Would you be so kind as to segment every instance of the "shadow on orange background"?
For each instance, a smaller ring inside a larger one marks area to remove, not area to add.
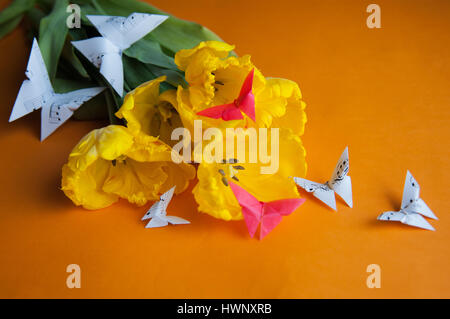
[[[196,21],[212,29],[226,41],[236,45],[237,54],[251,54],[253,61],[265,76],[289,78],[298,82],[307,105],[308,121],[303,141],[307,150],[308,179],[326,181],[344,147],[349,145],[354,198],[353,210],[338,200],[338,212],[331,211],[313,197],[302,193],[308,200],[261,242],[249,238],[244,222],[224,222],[198,212],[190,190],[174,198],[170,208],[172,214],[190,219],[192,225],[148,230],[140,220],[147,207],[137,208],[123,201],[106,209],[90,212],[74,206],[59,189],[61,168],[72,148],[84,134],[105,123],[69,121],[43,143],[39,142],[39,112],[8,124],[9,115],[22,80],[30,48],[22,28],[0,41],[0,94],[3,106],[0,110],[0,140],[2,177],[0,187],[0,297],[117,298],[159,297],[164,298],[344,298],[450,297],[450,218],[448,214],[450,82],[450,1],[376,1],[381,7],[382,29],[368,29],[365,24],[368,1],[268,1],[154,0],[152,4],[181,18]],[[383,211],[397,209],[400,205],[404,178],[408,168],[422,187],[421,195],[440,219],[431,221],[437,232],[426,231],[398,224],[378,222],[375,217]],[[65,266],[73,263],[81,265],[82,289],[67,289]],[[377,263],[381,268],[381,289],[367,289],[366,266]]]

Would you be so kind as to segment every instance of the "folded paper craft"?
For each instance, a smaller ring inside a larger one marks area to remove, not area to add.
[[[435,215],[422,199],[419,197],[420,193],[420,186],[408,170],[407,172],[400,211],[391,211],[385,212],[378,216],[377,220],[390,221],[398,221],[404,224],[429,230],[435,230],[422,215],[429,218],[438,219]]]
[[[305,202],[305,199],[297,198],[286,199],[269,202],[262,202],[258,200],[244,189],[230,181],[229,184],[237,200],[242,208],[242,212],[250,235],[253,238],[260,224],[260,240],[264,238],[269,233],[281,222],[283,216],[289,215],[296,210],[299,206]]]
[[[321,184],[297,177],[293,177],[296,184],[308,192],[313,192],[313,195],[333,209],[336,210],[335,192],[346,202],[349,207],[353,207],[352,194],[351,178],[347,176],[349,169],[349,160],[348,147],[346,147],[339,160],[336,166],[331,179],[327,183]]]
[[[146,220],[152,218],[146,226],[146,228],[151,228],[162,227],[166,226],[170,223],[171,224],[190,224],[190,222],[182,218],[174,216],[167,216],[167,212],[166,210],[174,194],[175,186],[160,196],[160,200],[153,204],[151,207],[143,217],[142,220]]]
[[[55,93],[49,78],[47,70],[37,41],[34,39],[25,75],[29,78],[22,83],[11,114],[9,120],[11,122],[35,110],[41,109],[41,141],[45,139],[72,116],[73,112],[77,109],[84,103],[104,90],[105,88],[101,87],[97,87],[82,89],[62,94]]]
[[[133,13],[126,18],[118,16],[90,15],[86,16],[89,20],[98,30],[102,37],[96,37],[85,40],[73,41],[72,45],[76,48],[93,64],[98,68],[100,68],[100,72],[117,93],[121,96],[123,95],[123,87],[124,79],[122,57],[122,52],[136,42],[153,30],[168,18],[168,16],[142,13]]]
[[[211,118],[218,119],[222,119],[226,121],[243,119],[242,111],[254,121],[255,121],[255,99],[252,90],[253,81],[254,73],[254,69],[252,69],[245,79],[240,91],[239,95],[237,99],[235,99],[233,103],[215,106],[201,111],[196,114]]]

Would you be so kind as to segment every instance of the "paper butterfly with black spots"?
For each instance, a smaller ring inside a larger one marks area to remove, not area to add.
[[[419,197],[420,193],[420,186],[409,171],[407,171],[401,207],[400,211],[391,211],[385,212],[378,216],[377,220],[390,221],[397,221],[404,224],[429,230],[435,230],[423,216],[434,219],[438,219],[424,201]]]
[[[346,202],[349,207],[353,207],[351,178],[347,175],[349,170],[349,160],[348,147],[346,147],[339,160],[336,166],[331,179],[327,182],[323,184],[310,181],[302,178],[294,177],[294,180],[296,184],[308,192],[312,192],[314,196],[326,204],[333,209],[336,210],[335,192]]]
[[[96,87],[77,90],[61,94],[55,92],[50,81],[46,66],[44,61],[36,39],[34,39],[27,67],[26,74],[28,80],[23,81],[10,116],[9,123],[36,110],[41,109],[41,141],[45,139],[72,116],[73,112],[77,109],[84,103],[104,90],[106,88],[100,87]]]
[[[88,15],[86,16],[102,36],[78,41],[73,41],[72,45],[76,48],[93,64],[100,69],[100,72],[116,92],[121,96],[123,95],[123,87],[124,79],[122,57],[122,52],[139,40],[145,36],[168,18],[168,16],[142,13],[133,13],[127,17],[98,15]]]
[[[166,226],[170,223],[171,224],[190,224],[190,222],[182,218],[174,216],[167,216],[167,208],[174,194],[175,186],[160,196],[160,200],[153,204],[151,207],[143,217],[142,220],[146,220],[152,218],[146,226],[148,228],[162,227]]]

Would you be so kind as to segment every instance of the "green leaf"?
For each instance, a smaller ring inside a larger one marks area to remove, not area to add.
[[[56,74],[57,67],[59,60],[65,41],[68,31],[66,20],[69,14],[65,11],[68,5],[68,0],[59,0],[54,2],[54,6],[52,12],[40,21],[39,36],[39,46],[43,57],[46,64],[50,79],[53,80]]]
[[[130,90],[132,90],[143,83],[151,80],[157,78],[150,70],[146,68],[145,64],[142,63],[135,59],[131,58],[127,56],[123,56],[124,78],[127,85],[128,85]]]
[[[15,0],[7,7],[0,12],[0,39],[2,38],[11,32],[18,26],[21,21],[23,17],[25,12],[31,9],[34,4],[35,0]]]
[[[106,98],[109,93],[107,90],[107,92],[99,94],[83,104],[75,111],[72,117],[73,119],[86,121],[87,120],[91,121],[94,120],[110,120],[109,116],[107,104],[107,100]]]
[[[185,80],[183,74],[177,71],[161,68],[160,67],[149,64],[145,66],[157,77],[162,76],[166,76],[166,81],[174,87],[176,88],[180,85],[186,88],[188,84]]]
[[[78,81],[66,78],[62,78],[56,77],[58,78],[55,78],[53,83],[53,87],[56,93],[65,93],[76,90],[92,87],[96,86],[96,84],[90,81]]]
[[[11,4],[0,12],[0,24],[2,24],[23,15],[23,13],[24,13],[33,7],[35,0],[14,0]]]
[[[128,56],[136,59],[144,63],[148,63],[159,66],[165,68],[176,70],[177,68],[173,58],[167,55],[162,51],[161,46],[157,42],[150,40],[143,41],[139,41],[123,52]]]
[[[18,16],[1,24],[0,25],[0,39],[1,39],[8,34],[14,30],[21,21],[23,16],[21,15],[19,16]]]
[[[40,21],[47,15],[39,8],[34,7],[27,11],[26,16],[27,19],[32,29],[38,33],[39,29]]]
[[[89,77],[86,71],[79,60],[76,56],[74,52],[74,48],[70,42],[71,41],[70,37],[71,36],[67,37],[62,52],[61,57],[71,64],[73,68],[77,71],[78,74],[85,78]]]

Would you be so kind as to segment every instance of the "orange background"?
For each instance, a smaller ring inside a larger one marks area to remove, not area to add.
[[[59,189],[61,168],[72,148],[84,134],[103,123],[70,121],[44,142],[39,142],[40,118],[39,111],[11,124],[7,121],[22,80],[30,48],[22,28],[0,41],[0,93],[2,104],[0,115],[1,182],[0,187],[0,297],[52,297],[71,298],[92,297],[227,298],[256,298],[353,297],[357,298],[450,297],[450,221],[448,199],[449,164],[450,44],[450,1],[376,0],[381,7],[382,29],[367,29],[365,8],[371,1],[319,1],[197,0],[193,1],[155,0],[153,4],[175,15],[207,26],[236,46],[239,54],[251,53],[254,62],[265,75],[292,79],[299,83],[307,104],[308,122],[303,140],[307,150],[308,178],[315,181],[326,181],[345,146],[349,147],[355,207],[351,209],[338,199],[338,212],[333,212],[308,194],[306,203],[290,216],[262,241],[249,238],[244,222],[224,222],[196,211],[196,204],[190,191],[175,197],[169,212],[191,220],[191,225],[148,230],[140,219],[148,207],[138,208],[123,201],[109,208],[94,212],[75,207]],[[375,217],[383,211],[397,209],[400,205],[405,174],[408,168],[421,185],[421,196],[440,219],[430,221],[436,232],[422,230],[395,223],[378,222]],[[73,263],[81,266],[82,289],[66,288],[66,266]],[[381,289],[367,289],[366,266],[373,263],[381,265]]]

